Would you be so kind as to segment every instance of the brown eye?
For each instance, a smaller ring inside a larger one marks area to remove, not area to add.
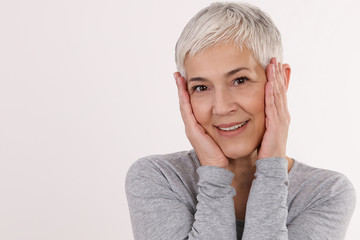
[[[199,92],[206,91],[208,88],[206,86],[202,85],[200,85],[192,87],[192,90],[195,91]]]
[[[240,78],[236,78],[234,81],[234,84],[237,85],[241,85],[245,83],[249,80],[247,77],[238,77]]]

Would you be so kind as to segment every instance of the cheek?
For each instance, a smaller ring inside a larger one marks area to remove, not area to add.
[[[254,109],[258,114],[265,115],[265,96],[264,89],[260,89],[254,96],[255,96],[253,101],[253,105]]]
[[[256,117],[264,117],[265,115],[265,103],[264,88],[260,86],[250,90],[245,94],[240,97],[242,98],[238,100],[241,105],[242,106],[243,106],[245,111],[252,115]]]
[[[264,89],[261,89],[257,92],[256,97],[253,102],[254,115],[255,119],[255,126],[259,134],[263,134],[264,133],[266,124],[265,123],[265,96]]]
[[[190,100],[192,107],[193,112],[196,119],[198,123],[199,123],[202,125],[206,125],[211,120],[210,107],[207,103],[206,99],[200,99],[196,97],[191,97]]]

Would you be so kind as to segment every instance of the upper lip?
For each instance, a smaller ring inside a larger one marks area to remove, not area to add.
[[[223,128],[227,128],[237,125],[241,124],[249,120],[244,120],[246,121],[238,122],[234,122],[227,124],[216,125],[216,127]]]

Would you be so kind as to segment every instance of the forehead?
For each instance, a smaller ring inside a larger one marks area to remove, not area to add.
[[[225,45],[215,46],[206,49],[198,53],[193,56],[187,56],[184,63],[187,78],[198,77],[202,77],[222,75],[235,69],[240,67],[247,68],[251,71],[257,71],[262,68],[261,66],[255,58],[252,52],[245,47],[239,47],[232,44],[227,44]]]

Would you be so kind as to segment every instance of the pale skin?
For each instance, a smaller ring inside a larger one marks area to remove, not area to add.
[[[186,134],[196,153],[202,166],[212,166],[224,168],[233,172],[235,176],[232,183],[237,193],[234,199],[236,219],[244,219],[247,200],[256,168],[255,160],[273,157],[282,157],[288,159],[288,171],[292,166],[293,160],[286,156],[286,146],[290,117],[287,105],[287,99],[286,94],[290,78],[290,68],[288,64],[280,64],[273,57],[265,70],[256,60],[251,52],[245,48],[240,49],[233,44],[212,47],[185,59],[186,80],[177,71],[174,75],[178,89],[179,100],[181,115],[184,122]],[[236,131],[222,130],[242,123],[246,124]]]

